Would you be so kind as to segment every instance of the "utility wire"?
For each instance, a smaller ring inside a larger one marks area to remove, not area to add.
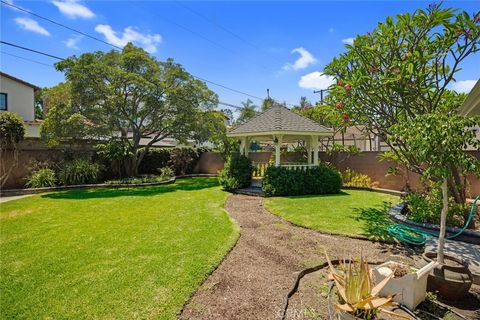
[[[15,44],[1,40],[0,39],[0,43],[3,44],[17,48],[35,53],[39,54],[56,59],[60,60],[64,60],[66,59],[57,56],[39,51],[29,48]]]
[[[49,67],[54,68],[54,66],[49,64],[17,55],[13,54],[0,50],[0,53],[20,59],[34,63],[42,65]],[[17,48],[18,48],[32,52],[39,54],[45,55],[49,57],[55,57],[55,58],[60,60],[64,60],[64,58],[59,57],[55,56],[35,50],[20,46],[9,43],[8,42],[0,41],[0,43],[13,46]],[[227,106],[236,109],[242,109],[239,106],[232,104],[220,101],[219,100],[217,104]]]
[[[207,21],[217,27],[221,29],[232,36],[243,42],[256,49],[260,49],[258,46],[247,40],[235,33],[224,27],[208,17],[189,7],[182,3],[178,2],[173,2],[176,4]]]
[[[34,12],[15,5],[4,0],[0,0],[1,3],[5,5],[26,13],[49,22],[56,25],[77,33],[84,36],[110,46],[118,50],[122,50],[122,48],[105,41],[99,38],[63,24],[51,19],[38,14]],[[262,101],[265,99],[236,89],[214,82],[198,76],[192,74],[193,77],[197,79],[233,92],[240,94]],[[49,54],[25,47],[4,41],[0,41],[0,43],[39,54],[60,60],[64,60],[64,58]],[[166,18],[163,18],[171,23],[192,33],[208,41],[229,51],[231,50],[216,42],[210,39],[205,37],[198,33],[184,26],[170,20]],[[243,38],[237,35],[236,37],[244,40]],[[222,29],[229,30],[227,29],[222,27]],[[287,104],[288,105],[294,106],[292,104]],[[202,16],[204,15],[198,14]]]
[[[1,0],[1,3],[5,5],[13,8],[23,12],[44,20],[61,27],[65,28],[69,30],[80,34],[84,36],[103,43],[118,49],[122,50],[122,48],[120,47],[107,42],[99,38],[94,36],[75,29],[65,25],[56,21],[40,15],[35,13],[31,11],[15,5],[16,4],[5,2],[7,1]]]
[[[53,20],[35,13],[31,11],[7,2],[3,0],[1,0],[1,3],[44,20],[52,23],[56,25],[77,33],[92,39],[108,45],[116,49],[122,50],[122,48],[109,43],[103,40],[91,35],[57,22]],[[225,89],[233,92],[248,96],[255,99],[263,100],[264,99],[226,86],[197,76],[192,74],[192,76],[200,80]],[[0,41],[1,43],[22,49],[37,53],[57,59],[63,60],[63,58],[48,54],[44,53],[38,51],[3,41]],[[182,28],[188,29],[176,23],[168,21],[175,24]],[[189,29],[190,32],[197,33],[194,31]],[[210,42],[210,39],[206,40]],[[223,46],[217,43],[217,45]],[[228,50],[230,49],[224,47]]]
[[[54,66],[50,64],[45,63],[35,60],[20,56],[7,52],[0,50],[0,53],[6,55],[20,59],[34,63],[42,65],[49,67],[54,68]]]

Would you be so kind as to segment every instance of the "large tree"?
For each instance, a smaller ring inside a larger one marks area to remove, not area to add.
[[[211,112],[218,102],[217,95],[206,87],[204,82],[197,80],[180,65],[169,59],[164,62],[158,61],[143,50],[129,43],[120,51],[85,53],[78,57],[74,56],[56,64],[57,69],[65,73],[66,82],[61,89],[67,92],[64,101],[55,100],[48,105],[49,110],[41,134],[50,142],[56,143],[60,139],[73,137],[117,141],[127,146],[130,157],[124,161],[127,174],[133,175],[137,174],[139,165],[149,148],[157,142],[167,137],[172,137],[182,141],[191,138],[208,139],[208,135],[202,126],[211,119],[216,121],[220,118]],[[61,127],[71,123],[79,130]],[[146,145],[141,145],[141,138],[148,138]],[[211,128],[218,127],[212,124]]]
[[[480,27],[480,12],[470,15],[466,12],[457,13],[455,9],[443,9],[438,5],[430,5],[427,10],[417,10],[412,14],[397,15],[396,19],[389,17],[368,34],[357,36],[352,45],[347,45],[347,50],[325,67],[325,72],[337,79],[337,84],[331,87],[331,93],[337,100],[338,112],[351,119],[356,123],[364,125],[370,133],[384,138],[392,151],[386,154],[392,159],[399,161],[412,171],[423,175],[430,165],[428,158],[421,157],[409,144],[405,137],[398,135],[394,137],[392,128],[399,123],[415,123],[417,117],[435,113],[447,115],[455,113],[465,97],[448,90],[466,58],[479,51]],[[449,170],[453,173],[447,177],[450,192],[458,203],[465,203],[465,169],[451,162]],[[433,140],[429,143],[441,143]]]

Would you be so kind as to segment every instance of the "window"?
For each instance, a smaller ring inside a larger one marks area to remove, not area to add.
[[[7,94],[5,93],[0,93],[0,111],[6,111],[7,109]]]

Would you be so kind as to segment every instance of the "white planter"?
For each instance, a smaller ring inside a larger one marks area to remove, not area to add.
[[[379,296],[394,296],[394,301],[404,305],[408,308],[413,311],[425,298],[428,275],[435,265],[437,263],[433,261],[431,262],[415,272],[409,273],[400,278],[391,278],[379,293]],[[374,268],[373,273],[374,282],[378,283],[390,274],[394,265],[398,265],[398,263],[392,261],[388,261]]]

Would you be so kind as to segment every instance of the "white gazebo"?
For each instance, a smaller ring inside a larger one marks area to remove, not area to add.
[[[275,105],[244,123],[231,129],[227,134],[228,137],[238,138],[241,144],[240,149],[241,154],[248,155],[251,140],[262,142],[272,142],[275,146],[275,166],[281,166],[281,147],[283,143],[291,143],[301,140],[305,141],[305,145],[308,152],[308,166],[318,166],[319,146],[319,139],[333,134],[332,130],[294,112],[283,106]],[[311,156],[313,151],[313,157]]]

